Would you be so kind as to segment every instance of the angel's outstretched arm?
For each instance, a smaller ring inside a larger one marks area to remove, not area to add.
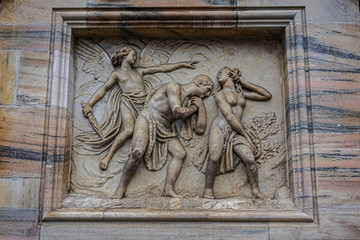
[[[151,67],[138,68],[139,71],[142,75],[151,74],[162,72],[170,72],[176,70],[180,68],[189,68],[194,69],[196,68],[195,64],[198,62],[193,61],[195,62],[184,62],[172,64],[165,64],[157,66]]]
[[[83,110],[85,116],[89,115],[87,114],[91,112],[92,112],[92,108],[101,98],[105,96],[106,92],[112,88],[115,83],[116,83],[117,79],[116,75],[113,73],[112,72],[109,78],[104,84],[104,85],[99,88],[98,89],[93,95],[90,99],[86,104]]]

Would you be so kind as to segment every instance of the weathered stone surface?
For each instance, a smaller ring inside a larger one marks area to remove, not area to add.
[[[312,151],[298,149],[298,154],[293,160],[295,164],[289,168],[292,177],[298,179],[304,173],[310,173],[302,184],[294,190],[299,191],[313,181],[315,198],[305,194],[295,201],[312,201],[317,207],[314,212],[314,223],[267,223],[259,224],[179,222],[47,222],[37,224],[39,208],[35,199],[40,192],[39,188],[41,159],[49,159],[44,176],[52,176],[53,172],[63,174],[62,177],[68,178],[60,169],[67,169],[66,162],[53,164],[60,156],[69,155],[71,151],[58,142],[70,142],[69,134],[64,132],[67,124],[60,124],[59,130],[55,119],[51,126],[52,135],[44,136],[45,111],[43,106],[24,106],[26,103],[19,98],[18,107],[0,107],[0,180],[2,184],[0,202],[0,239],[40,239],[39,230],[42,226],[42,239],[146,239],[150,238],[165,239],[219,239],[224,238],[279,239],[308,238],[323,239],[356,239],[360,236],[358,223],[360,214],[359,179],[359,101],[359,3],[355,0],[303,0],[299,1],[281,0],[245,0],[147,1],[139,1],[135,0],[118,2],[101,0],[55,1],[25,0],[9,0],[1,2],[0,19],[0,55],[2,60],[7,54],[12,63],[6,70],[6,82],[2,76],[0,96],[1,104],[15,104],[16,94],[16,80],[19,73],[15,69],[24,69],[21,94],[35,100],[26,104],[47,104],[45,98],[47,92],[45,72],[49,69],[45,61],[49,56],[52,20],[58,19],[53,14],[53,8],[86,8],[90,9],[127,7],[186,6],[210,6],[220,13],[215,7],[231,6],[252,7],[260,7],[264,10],[268,7],[304,7],[304,15],[308,24],[296,26],[305,29],[306,35],[297,36],[304,39],[308,54],[305,60],[309,65],[300,65],[295,68],[298,72],[284,72],[285,75],[299,74],[301,81],[285,90],[285,95],[299,86],[307,90],[285,101],[294,103],[298,112],[293,109],[284,109],[290,114],[310,115],[310,122],[293,122],[286,127],[301,126],[301,131],[294,134],[303,136],[295,139],[313,146]],[[63,178],[54,178],[55,182],[54,187],[45,188],[45,195],[53,189],[61,193],[67,186]],[[168,31],[162,28],[147,30],[154,35],[160,35],[166,32],[173,37],[178,37],[180,31]],[[80,34],[87,35],[103,33],[105,29],[86,29]],[[53,155],[43,158],[43,151],[49,146],[50,151],[58,150],[60,155]],[[135,29],[128,28],[124,30],[119,28],[115,31],[117,36],[120,34],[137,33]],[[297,156],[311,156],[313,165],[303,165],[303,158]],[[73,111],[69,113],[54,114],[49,117],[70,118]],[[55,49],[61,49],[61,37],[55,37]],[[20,64],[20,54],[29,60],[24,68]],[[297,100],[307,98],[307,104],[296,106]],[[54,105],[69,107],[57,98]],[[196,28],[187,31],[189,36],[196,36]],[[296,143],[289,141],[286,148],[291,149]],[[225,22],[218,33],[222,33],[229,22]],[[40,59],[41,65],[34,64],[32,59]],[[31,88],[30,78],[36,82],[35,88]],[[44,145],[44,138],[49,138],[49,145]],[[55,201],[60,202],[62,196],[57,195]],[[41,78],[34,77],[38,69]],[[181,16],[185,17],[188,11],[182,11]],[[51,208],[51,203],[45,202],[46,207]],[[208,23],[198,23],[204,27]],[[65,74],[73,73],[65,69]],[[175,200],[173,207],[179,206]],[[296,59],[300,55],[291,55]],[[305,74],[309,80],[305,82]],[[286,194],[279,190],[278,194]],[[70,48],[64,51],[70,53]],[[300,71],[305,68],[306,73]]]
[[[295,2],[291,0],[212,0],[180,1],[173,1],[169,0],[165,1],[159,0],[145,2],[140,0],[134,0],[130,2],[124,2],[116,3],[110,0],[87,0],[86,5],[89,7],[149,7],[155,6],[164,6],[179,7],[188,6],[192,7],[196,6],[200,7],[204,6],[223,7],[232,7],[236,6],[243,7],[257,7],[290,6],[297,7],[304,6],[306,10],[306,16],[308,22],[359,22],[359,3],[355,0],[330,0],[326,1],[320,0],[299,0]]]
[[[173,222],[175,223],[166,222],[162,223],[156,222],[124,222],[120,224],[115,222],[100,223],[86,222],[72,222],[68,223],[60,222],[48,222],[44,223],[41,234],[43,239],[58,239],[58,235],[54,233],[67,229],[66,233],[62,234],[62,239],[72,239],[76,238],[85,239],[143,239],[148,239],[150,235],[156,239],[242,239],[246,238],[257,239],[269,239],[268,231],[268,227],[264,224],[246,225],[230,223],[189,223]]]
[[[310,22],[359,22],[359,5],[358,1],[352,0],[329,0],[325,1],[321,0],[300,0],[296,1],[288,0],[237,0],[237,5],[240,6],[305,6],[306,12],[307,21]]]
[[[19,80],[18,84],[17,103],[20,104],[44,104],[46,103],[48,83],[48,74],[49,52],[34,52],[22,51],[22,54],[20,60]]]
[[[15,104],[15,98],[17,90],[16,85],[17,87],[17,81],[19,64],[19,60],[20,52],[16,51],[0,51],[0,67],[1,65],[0,72],[0,105]]]
[[[34,240],[40,238],[40,227],[36,223],[38,208],[0,208],[0,239],[9,240],[7,239],[16,240]]]
[[[16,107],[6,107],[0,108],[0,154],[1,164],[0,173],[1,177],[40,177],[40,171],[43,147],[43,137],[45,108],[37,106],[35,107],[24,107],[18,106]]]
[[[360,204],[359,183],[360,179],[359,178],[360,169],[358,164],[360,159],[360,148],[359,144],[360,140],[360,134],[356,133],[341,134],[331,133],[314,134],[316,164],[315,168],[317,176],[318,188],[318,201],[319,207],[326,208],[358,208]]]
[[[126,43],[131,43],[137,51],[139,66],[150,66],[188,61],[193,62],[198,62],[196,70],[182,68],[172,72],[145,75],[144,79],[150,82],[154,88],[172,81],[183,84],[187,84],[199,74],[209,75],[214,84],[214,89],[221,87],[215,77],[219,70],[225,66],[241,69],[243,78],[247,81],[266,88],[273,96],[270,101],[261,102],[248,100],[242,121],[251,123],[257,129],[263,128],[262,133],[266,132],[267,125],[262,125],[259,119],[266,119],[264,115],[274,113],[274,134],[270,134],[268,139],[262,139],[262,145],[268,140],[269,144],[273,144],[278,141],[279,147],[274,146],[281,154],[273,150],[274,157],[264,158],[262,166],[259,170],[259,185],[264,194],[272,197],[280,186],[284,183],[286,172],[284,165],[285,161],[284,147],[283,119],[283,100],[280,80],[281,74],[279,41],[263,40],[241,40],[237,39],[229,40],[216,39],[206,40],[172,40],[142,39],[117,39],[109,38],[97,43],[112,55]],[[72,155],[73,167],[71,178],[71,191],[77,193],[95,194],[110,197],[118,186],[120,177],[124,162],[128,159],[130,140],[122,147],[117,152],[106,171],[100,169],[99,164],[108,151],[99,154],[87,149],[91,146],[86,142],[79,141],[78,136],[92,130],[91,126],[83,114],[80,101],[88,102],[91,96],[107,79],[108,71],[104,77],[102,72],[97,73],[98,80],[92,80],[93,76],[85,72],[97,71],[91,59],[91,69],[87,69],[86,61],[80,57],[93,52],[82,52],[78,50],[76,79],[74,109],[74,143]],[[204,173],[206,167],[197,166],[205,163],[201,163],[206,153],[208,141],[208,136],[195,135],[191,141],[180,139],[187,152],[187,156],[175,187],[177,192],[184,196],[190,197],[202,197],[204,188],[204,176],[197,168]],[[133,196],[146,194],[150,198],[160,196],[163,189],[170,158],[160,171],[148,171],[143,163],[140,164],[138,171],[130,183],[128,190],[129,195]],[[222,175],[217,178],[214,189],[217,198],[236,196],[251,197],[252,195],[248,182],[244,164],[240,163],[234,172]],[[207,115],[207,133],[211,123],[217,112],[214,96],[204,99]],[[94,106],[94,116],[100,120],[108,107],[106,97]],[[262,71],[257,71],[258,66],[262,66]],[[80,40],[75,44],[82,44]],[[196,152],[204,154],[199,156]]]
[[[29,24],[21,24],[17,25],[17,24],[12,25],[8,24],[0,24],[0,50],[16,50],[49,51],[49,46],[51,25],[50,23],[46,24]]]
[[[359,69],[360,61],[360,46],[356,43],[360,41],[360,23],[324,23],[320,24],[308,24],[309,58],[310,67],[312,70],[327,69],[336,69],[344,71],[352,69]]]
[[[40,178],[0,178],[0,188],[2,192],[6,192],[8,194],[0,194],[0,208],[32,208],[36,209],[39,205],[39,192],[38,190],[40,186]]]
[[[269,223],[269,239],[285,239],[289,238],[304,239],[358,239],[359,237],[360,231],[358,222],[360,211],[358,208],[336,208],[332,209],[319,209],[319,225],[311,224],[298,224],[297,226],[284,224]]]
[[[8,0],[10,1],[5,1],[1,3],[1,9],[0,7],[1,12],[0,17],[0,23],[4,24],[11,23],[13,19],[14,15],[15,0]]]

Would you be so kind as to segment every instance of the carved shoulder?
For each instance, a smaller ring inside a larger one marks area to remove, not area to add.
[[[167,89],[168,94],[172,95],[175,94],[179,96],[180,92],[180,84],[179,84],[175,82],[170,82],[169,84],[168,82]]]
[[[224,94],[222,91],[219,91],[215,93],[215,99],[218,104],[221,102],[227,101],[226,100]]]

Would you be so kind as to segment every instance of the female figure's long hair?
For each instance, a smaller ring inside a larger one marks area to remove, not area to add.
[[[228,73],[228,75],[232,80],[233,81],[237,92],[242,95],[243,93],[242,87],[241,84],[241,75],[242,75],[241,71],[237,68],[232,69],[226,66],[219,70],[218,74],[219,74],[223,71],[227,71]],[[215,93],[221,90],[221,86],[219,86],[215,91]]]

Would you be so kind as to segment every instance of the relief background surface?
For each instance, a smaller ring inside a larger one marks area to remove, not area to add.
[[[278,187],[284,184],[286,179],[284,139],[283,122],[284,112],[281,79],[282,64],[280,42],[276,40],[252,39],[238,39],[182,40],[160,39],[145,40],[112,38],[99,41],[100,45],[107,50],[110,56],[114,55],[117,50],[124,46],[130,46],[136,49],[139,61],[149,66],[186,61],[198,61],[196,70],[181,69],[168,73],[159,73],[143,77],[155,86],[173,81],[180,83],[188,83],[196,76],[200,74],[208,75],[213,81],[215,90],[219,86],[216,79],[216,74],[223,67],[240,68],[244,80],[262,86],[272,93],[272,100],[265,102],[247,101],[242,122],[265,113],[274,112],[277,118],[276,123],[281,125],[275,135],[268,138],[270,142],[278,141],[281,145],[279,155],[266,160],[259,169],[259,177],[260,189],[267,195],[273,197]],[[72,158],[73,164],[71,178],[72,193],[82,193],[109,198],[115,191],[118,185],[123,164],[127,160],[130,141],[129,139],[126,144],[118,150],[106,171],[100,170],[98,163],[107,154],[93,155],[90,151],[88,155],[76,153],[76,146],[72,152]],[[208,120],[207,129],[203,136],[196,136],[190,141],[181,140],[188,153],[175,186],[177,192],[187,197],[202,197],[205,177],[195,166],[192,161],[196,161],[196,153],[206,151],[208,130],[217,110],[213,95],[205,99]],[[87,101],[102,83],[94,79],[92,75],[84,73],[83,68],[84,61],[77,56],[76,84],[74,107],[74,124],[73,137],[85,130],[91,131],[92,129],[88,121],[83,115],[80,101]],[[131,181],[126,196],[160,196],[164,185],[167,165],[159,171],[148,171],[142,162],[137,170],[135,176]],[[233,172],[218,176],[215,183],[214,192],[215,196],[220,198],[236,196],[246,202],[246,198],[252,198],[243,163],[240,163]],[[105,105],[107,95],[94,106],[94,116],[100,121]],[[86,202],[90,200],[84,196],[85,200],[80,205],[80,201],[70,204],[70,198],[64,202],[65,206],[87,206]],[[180,121],[178,121],[176,129],[180,130]],[[98,206],[88,202],[89,206]],[[123,199],[129,204],[130,200]],[[285,194],[282,198],[290,196]],[[267,141],[262,141],[263,146]],[[74,140],[74,144],[79,143]],[[107,201],[107,205],[112,204]],[[250,206],[246,204],[245,208]]]

